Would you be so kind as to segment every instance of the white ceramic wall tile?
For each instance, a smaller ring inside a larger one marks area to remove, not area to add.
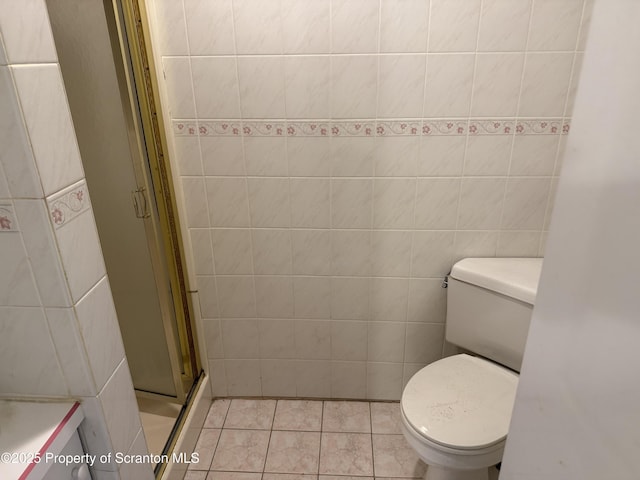
[[[331,354],[331,322],[319,320],[296,320],[295,326],[296,357],[301,359],[312,360],[329,359]]]
[[[312,2],[305,0],[281,0],[281,12],[283,43],[284,53],[328,53],[330,49],[330,0],[319,0]]]
[[[375,177],[412,176],[416,175],[418,161],[420,153],[420,137],[414,136],[391,136],[387,137],[377,137],[375,141],[374,162]]]
[[[276,230],[268,229],[254,229],[252,233],[253,257],[254,272],[258,275],[271,274],[292,274],[292,257],[291,234],[289,230],[280,229]]]
[[[296,365],[296,390],[297,396],[302,397],[330,398],[331,393],[331,362],[324,360],[317,361],[309,360],[311,361],[299,360]]]
[[[220,314],[224,317],[231,317],[250,318],[256,316],[256,302],[254,282],[253,278],[249,276],[222,276],[218,275],[216,279],[219,301]]]
[[[390,55],[380,57],[378,88],[378,105],[377,116],[397,118],[418,117],[422,116],[422,107],[424,90],[426,55]]]
[[[203,319],[203,331],[207,348],[207,355],[209,359],[224,358],[224,350],[222,344],[222,338],[221,321],[217,320]]]
[[[367,365],[367,398],[371,399],[386,400],[399,400],[402,392],[403,368],[403,363],[378,363],[369,362]]]
[[[246,174],[244,162],[243,145],[243,139],[239,137],[200,137],[200,146],[202,154],[202,162],[205,175],[218,176],[222,175],[239,176]]]
[[[446,312],[446,289],[442,288],[442,279],[411,279],[409,288],[408,314],[407,318],[409,322],[444,323]]]
[[[259,344],[258,321],[254,319],[243,319],[238,318],[234,319],[221,319],[223,349],[224,347],[225,358],[238,359],[246,359],[259,358]]]
[[[341,321],[331,321],[331,358],[339,360],[360,361],[366,360],[367,356],[367,345],[368,329],[367,322],[359,321],[349,321],[341,320]]]
[[[134,440],[141,427],[137,404],[130,373],[126,360],[122,360],[118,367],[98,396],[104,412],[105,418],[113,446],[115,452],[127,452]]]
[[[75,307],[77,317],[93,377],[95,381],[97,390],[101,390],[123,359],[125,354],[115,309],[108,280],[105,276],[90,292],[79,301]]]
[[[509,135],[480,135],[468,137],[467,148],[465,156],[464,174],[467,176],[506,176],[509,172],[509,164],[512,152],[513,136]]]
[[[332,223],[332,228],[367,228],[371,227],[372,221],[372,213],[371,215],[373,182],[368,179],[332,179],[331,185],[332,191],[331,205]]]
[[[396,229],[405,228],[412,228],[414,221],[414,207],[416,183],[415,179],[376,179],[374,183],[373,206],[373,224],[374,228],[392,228]]]
[[[331,111],[333,118],[371,118],[375,116],[376,110],[377,77],[378,61],[376,56],[371,55],[353,56],[332,56],[331,97],[332,106]]]
[[[531,17],[531,22],[528,45],[528,50],[574,50],[576,47],[584,0],[567,0],[560,2],[553,0],[535,0]]]
[[[500,225],[500,216],[503,204],[506,179],[502,178],[464,178],[461,185],[460,202],[457,225],[459,229],[468,230],[483,230],[498,229]]]
[[[567,99],[564,116],[571,116],[573,109],[578,86],[579,82],[580,74],[582,67],[583,58],[584,54],[581,52],[577,52],[575,55],[574,60],[571,79],[567,95]]]
[[[374,158],[378,154],[375,139],[366,137],[339,137],[331,139],[331,176],[338,177],[372,176],[374,172]]]
[[[215,273],[214,268],[214,264],[212,248],[211,234],[208,229],[189,229],[191,244],[194,260],[194,270],[196,275],[212,275]]]
[[[332,277],[332,291],[331,306],[332,312],[331,319],[338,319],[366,320],[369,315],[369,296],[370,290],[369,286],[370,278],[354,278]]]
[[[267,318],[292,318],[294,309],[292,277],[287,276],[257,276],[255,279],[256,301],[257,316]]]
[[[501,257],[537,257],[540,243],[541,232],[518,232],[502,231],[498,240],[497,255]]]
[[[296,365],[295,361],[287,360],[260,360],[260,369],[262,392],[262,396],[273,397],[296,397],[296,385],[295,378],[296,372]]]
[[[249,208],[246,181],[244,178],[208,178],[205,180],[206,186],[210,225],[216,227],[247,227],[250,225],[249,218]],[[198,206],[202,209],[202,204]]]
[[[131,462],[127,463],[123,463],[120,467],[120,473],[122,478],[133,478],[141,480],[153,480],[155,476],[153,471],[152,464],[144,462]],[[146,458],[141,456],[149,454],[143,429],[140,429],[127,453],[127,454],[133,456],[130,458]]]
[[[109,434],[104,413],[99,399],[96,397],[81,397],[81,405],[85,418],[79,427],[80,435],[87,452],[99,456],[92,470],[92,475],[99,474],[117,473],[118,466],[114,459],[112,441]],[[112,453],[110,462],[103,462],[99,461],[102,454],[107,458],[108,453]]]
[[[329,319],[331,315],[331,281],[330,277],[293,277],[294,295],[294,317],[298,319],[303,318]]]
[[[19,219],[23,241],[31,262],[31,266],[42,304],[46,306],[71,306],[71,301],[66,281],[58,253],[54,235],[49,218],[49,212],[44,201],[40,200],[15,200],[14,204],[16,213]],[[7,290],[0,288],[0,292]]]
[[[224,363],[228,395],[233,396],[261,396],[260,365],[260,361],[256,360],[246,360],[225,360]]]
[[[252,252],[251,231],[248,229],[213,229],[212,234],[213,251],[215,266],[215,272],[219,275],[248,274],[253,274]]]
[[[217,284],[221,282],[220,277],[208,276],[198,276],[197,281],[201,314],[203,318],[210,319],[219,317],[219,310],[217,288]],[[221,294],[226,294],[222,289]],[[228,307],[227,303],[224,307]],[[225,297],[222,301],[226,300]]]
[[[11,196],[9,189],[9,188],[6,177],[4,173],[4,169],[2,168],[2,164],[0,161],[0,199],[9,199]]]
[[[380,51],[393,53],[406,52],[425,52],[428,32],[429,8],[429,2],[424,0],[410,0],[404,1],[399,5],[396,0],[381,0],[380,41]]]
[[[455,51],[475,51],[481,0],[431,0],[429,35],[429,42],[428,47],[430,52]]]
[[[235,49],[233,27],[233,21],[232,0],[189,0],[184,3],[184,11],[186,18],[187,33],[189,44],[189,51],[191,55],[204,55],[235,54]],[[171,35],[178,35],[182,26],[178,23],[175,30]],[[180,4],[180,2],[173,2],[164,0],[168,3],[175,3]],[[178,10],[177,5],[171,8]],[[171,55],[171,53],[166,53],[162,50],[164,54]],[[163,29],[163,33],[167,30],[172,29]],[[176,17],[176,23],[180,20]]]
[[[191,59],[191,67],[197,116],[201,118],[240,118],[239,90],[235,57],[196,57]],[[174,113],[174,118],[181,118]]]
[[[75,303],[104,276],[106,272],[99,240],[92,211],[88,210],[82,213],[71,221],[67,222],[61,227],[55,230],[60,255],[67,278],[72,299]]]
[[[11,67],[30,139],[45,195],[50,195],[82,178],[83,170],[70,113],[68,107],[59,67],[55,65],[28,66]]]
[[[291,204],[292,226],[300,228],[329,228],[331,223],[330,212],[330,179],[290,179]]]
[[[25,249],[21,235],[18,231],[6,232],[0,233],[0,249],[3,253],[3,273],[0,277],[0,305],[9,306],[40,306],[40,301],[27,253]],[[8,219],[5,206],[0,206],[0,212],[5,213],[2,217],[5,225],[12,221]]]
[[[452,262],[451,260],[454,246],[454,232],[450,231],[414,231],[412,262],[412,277],[442,277],[449,272]]]
[[[510,174],[514,176],[549,176],[553,174],[560,135],[520,135],[515,137],[511,162]]]
[[[370,274],[371,270],[371,232],[363,230],[332,230],[331,235],[331,272],[337,275],[366,276]]]
[[[38,63],[57,62],[57,57],[46,6],[45,0],[26,0],[22,2],[14,2],[10,0],[3,0],[0,5],[3,14],[0,20],[0,26],[9,63],[13,64],[28,63]]]
[[[463,117],[469,115],[475,58],[474,54],[430,54],[428,58],[424,110],[424,117]]]
[[[8,65],[7,64],[7,59],[5,50],[4,45],[1,34],[0,35],[0,66]]]
[[[359,399],[366,398],[366,362],[353,362],[331,361],[331,398]]]
[[[523,0],[516,2],[508,0],[483,0],[480,18],[480,27],[478,39],[478,51],[522,51],[526,48],[527,37],[532,0]]]
[[[172,118],[195,118],[195,109],[191,70],[189,57],[164,57],[162,60],[163,65],[164,77],[169,99],[169,110]]]
[[[367,0],[331,0],[331,36],[333,53],[368,53],[377,51],[378,43],[379,13],[379,2]]]
[[[205,188],[205,183],[202,178],[194,177],[182,177],[182,187],[187,215],[186,222],[188,226],[193,228],[209,226],[209,215],[207,209],[207,196]]]
[[[471,111],[471,115],[484,117],[497,116],[511,116],[515,115],[518,102],[523,65],[524,55],[519,53],[512,54],[477,54]]]
[[[506,186],[505,203],[502,224],[502,229],[537,230],[542,229],[550,185],[550,178],[510,178]]]
[[[375,276],[393,276],[403,277],[409,276],[412,238],[412,231],[390,231],[376,230],[372,232],[371,241],[371,273]]]
[[[228,395],[228,387],[226,377],[225,360],[209,360],[209,370],[211,377],[211,385],[212,395],[217,396],[224,397]]]
[[[331,271],[331,230],[291,230],[292,239],[293,273],[297,275],[330,275]]]
[[[455,229],[460,189],[460,178],[444,178],[432,178],[418,179],[417,184],[415,215],[415,228],[440,230]]]
[[[202,162],[200,148],[200,142],[198,137],[175,136],[174,141],[176,154],[175,157],[176,163],[178,164],[179,174],[183,176],[201,176],[203,172]]]
[[[284,66],[286,86],[285,93],[287,118],[330,118],[330,86],[329,82],[330,76],[330,56],[292,56],[284,58]]]
[[[444,334],[445,326],[442,324],[418,323],[407,323],[406,342],[404,353],[404,360],[406,363],[427,364],[431,363],[442,357],[442,347],[444,340]]]
[[[28,395],[51,396],[67,396],[69,392],[57,358],[54,346],[50,336],[44,312],[41,308],[13,307],[0,307],[0,335],[3,340],[3,347],[0,351],[0,389],[4,395],[13,396]]]
[[[285,137],[246,137],[243,139],[244,145],[244,151],[247,174],[251,176],[287,176],[288,170],[286,152],[286,141]]]
[[[238,57],[238,70],[240,90],[240,100],[243,118],[285,118],[285,98],[284,63],[282,57],[274,56],[265,56],[261,57]]]
[[[544,117],[562,116],[570,80],[573,57],[573,53],[552,53],[534,54],[527,54],[522,83],[522,89],[519,108],[519,115],[530,117],[538,116]]]
[[[498,238],[498,232],[476,231],[478,232],[468,231],[457,231],[455,236],[454,255],[451,264],[463,258],[470,257],[492,257],[496,255],[496,251]]]
[[[465,136],[426,136],[421,138],[421,147],[420,156],[418,164],[418,175],[423,176],[450,176],[461,175],[463,169],[466,141]]]
[[[585,0],[583,14],[578,41],[577,50],[580,51],[584,51],[586,44],[590,27],[593,9],[594,4],[596,0]]]
[[[407,316],[408,290],[409,281],[405,278],[371,278],[371,319],[377,321],[395,321],[402,322],[406,320]]]
[[[296,358],[295,341],[295,332],[294,330],[295,320],[263,319],[258,320],[259,333],[260,353],[262,358],[273,359],[291,359]]]
[[[238,54],[277,54],[282,53],[282,25],[280,15],[280,0],[233,0],[233,11],[235,23],[236,47]]]
[[[289,167],[289,175],[293,177],[296,176],[329,176],[331,168],[331,141],[329,137],[311,138],[307,137],[301,138],[295,138],[289,137],[287,140],[287,156]]]
[[[289,227],[291,224],[291,211],[289,191],[289,180],[286,178],[248,178],[249,196],[249,204],[251,215],[252,226],[257,227]]]
[[[157,37],[159,43],[158,47],[162,55],[187,55],[189,51],[187,39],[187,32],[185,22],[185,11],[183,7],[183,2],[178,2],[174,0],[158,0],[154,2],[155,12],[159,25],[171,25],[172,28],[159,28]],[[186,2],[192,9],[196,7],[196,2]],[[210,2],[197,2],[201,4]]]

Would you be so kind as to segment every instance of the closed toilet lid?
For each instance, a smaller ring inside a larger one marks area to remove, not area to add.
[[[452,448],[463,449],[476,449],[493,445],[503,440],[507,435],[518,382],[518,375],[507,369],[483,359],[463,354],[442,359],[423,368],[410,379],[402,394],[401,407],[406,419],[416,432],[433,442]]]

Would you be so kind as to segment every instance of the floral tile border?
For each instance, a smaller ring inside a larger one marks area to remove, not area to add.
[[[13,206],[14,205],[8,204],[0,204],[0,233],[14,232],[18,232],[19,230],[17,221]]]
[[[423,136],[509,135],[567,135],[570,129],[570,119],[554,118],[533,119],[512,119],[420,119],[360,120],[333,121],[329,120],[304,120],[300,121],[270,120],[174,120],[172,125],[175,136],[247,136],[276,137],[281,136],[298,137],[340,137]]]
[[[49,211],[54,228],[58,229],[71,220],[90,208],[90,203],[86,180],[81,181],[47,198]]]

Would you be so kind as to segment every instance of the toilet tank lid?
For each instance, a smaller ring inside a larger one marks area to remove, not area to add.
[[[535,301],[543,259],[539,258],[467,258],[457,262],[453,267],[450,276],[455,279],[487,289],[513,298],[532,305]]]

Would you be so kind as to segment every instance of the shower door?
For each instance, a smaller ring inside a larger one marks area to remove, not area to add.
[[[117,27],[117,17],[109,0],[47,0],[57,50],[84,167],[101,244],[133,383],[135,390],[171,397],[182,403],[193,379],[190,372],[185,371],[165,254],[160,229],[151,176],[132,76],[128,70],[130,64]]]

